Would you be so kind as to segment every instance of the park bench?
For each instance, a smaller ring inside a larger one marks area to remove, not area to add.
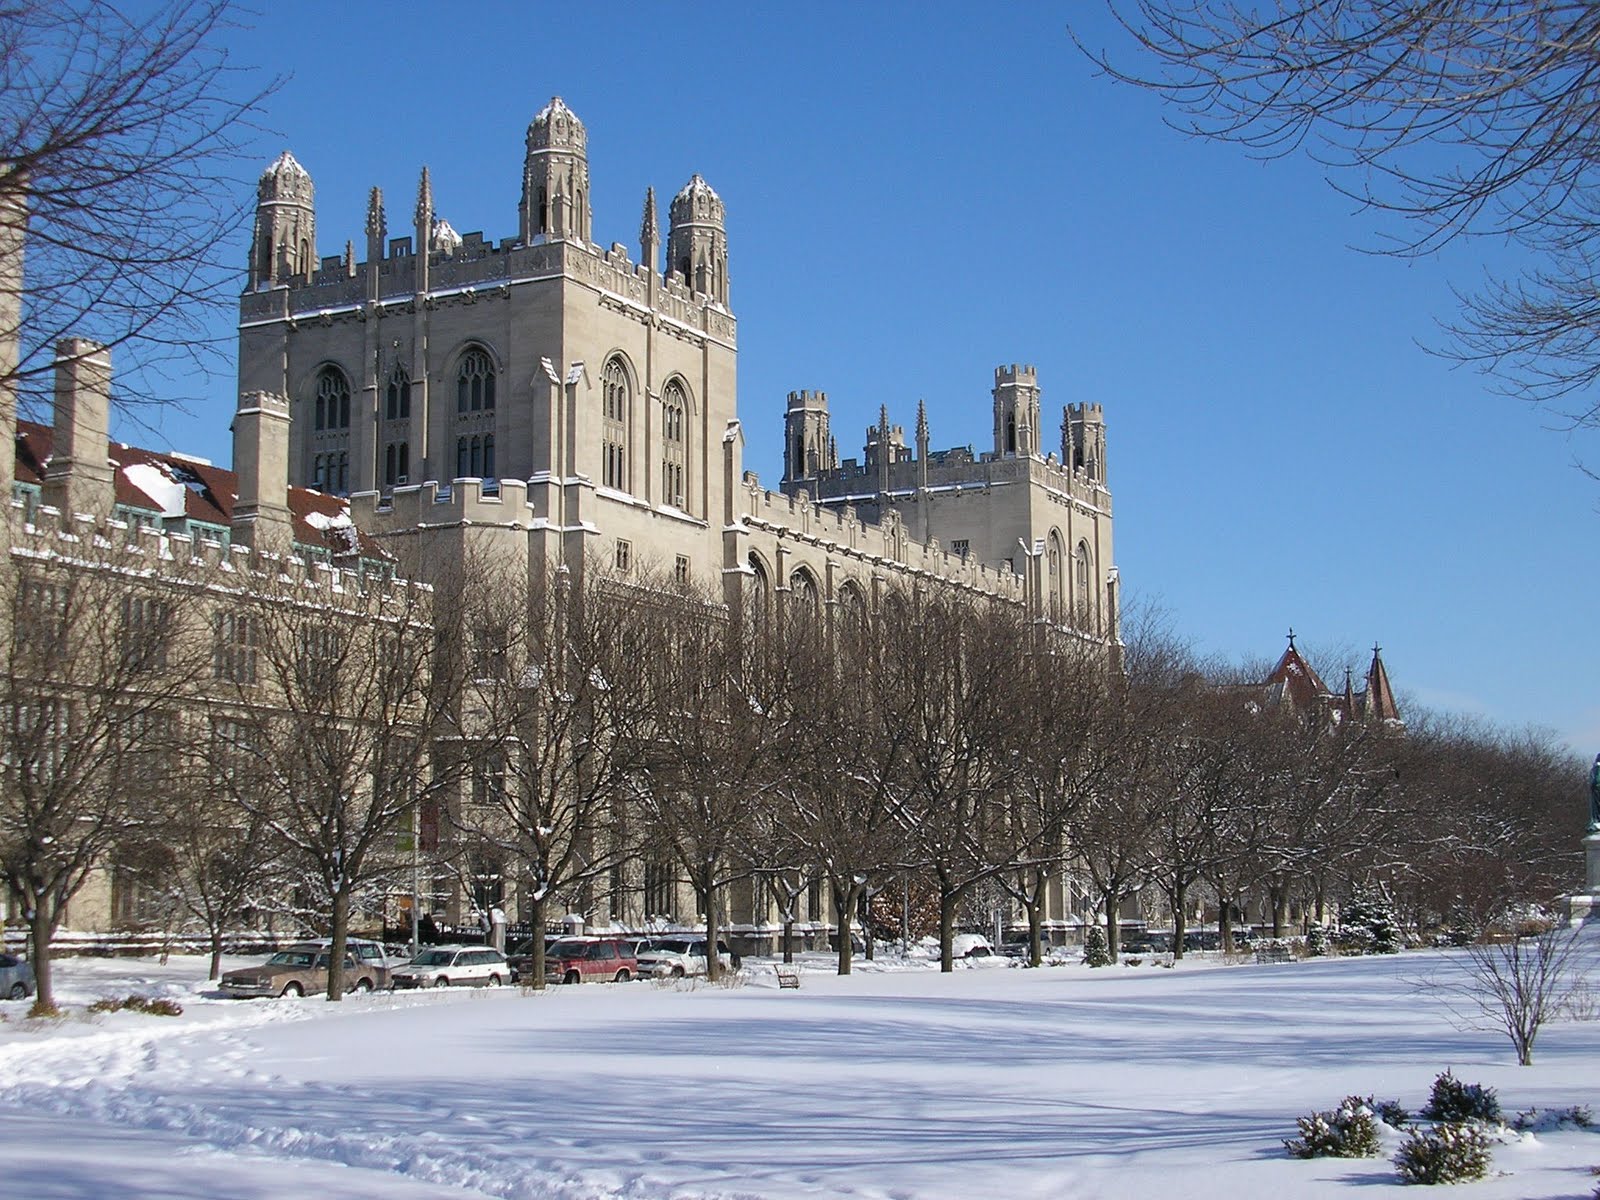
[[[1256,964],[1288,963],[1293,961],[1293,956],[1288,946],[1277,944],[1270,944],[1257,947],[1254,952]]]
[[[775,972],[780,989],[798,989],[800,985],[800,972],[797,966],[777,966]]]

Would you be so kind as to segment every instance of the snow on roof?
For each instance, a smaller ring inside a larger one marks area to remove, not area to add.
[[[125,478],[154,504],[164,517],[179,517],[186,513],[186,484],[176,479],[159,463],[137,462],[125,466],[123,470]]]

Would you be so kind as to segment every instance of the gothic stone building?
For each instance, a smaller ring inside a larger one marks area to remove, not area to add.
[[[872,606],[885,585],[953,588],[1029,606],[1037,618],[1116,647],[1118,596],[1101,406],[1076,404],[1064,409],[1059,446],[1048,445],[1039,381],[1032,367],[1000,367],[992,390],[993,448],[932,450],[920,408],[914,448],[881,412],[860,460],[839,458],[826,395],[802,390],[788,396],[782,491],[770,492],[742,468],[743,435],[737,407],[738,324],[731,306],[728,216],[720,196],[697,174],[669,202],[664,246],[653,191],[646,189],[637,261],[624,245],[593,240],[587,129],[561,99],[553,99],[528,125],[515,232],[497,241],[454,231],[435,209],[429,175],[423,168],[409,234],[391,237],[382,191],[371,189],[362,260],[348,241],[342,255],[318,256],[313,180],[287,151],[263,173],[239,327],[239,391],[286,397],[290,417],[286,455],[290,483],[346,497],[355,526],[380,541],[424,536],[447,547],[473,541],[536,579],[563,565],[578,582],[589,563],[621,571],[652,569],[716,588],[733,615],[783,601],[807,604],[828,621],[839,605]],[[761,904],[752,896],[732,917],[759,923]]]

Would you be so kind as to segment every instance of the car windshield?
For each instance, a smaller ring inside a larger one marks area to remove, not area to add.
[[[311,965],[312,959],[312,953],[303,951],[283,951],[275,954],[267,960],[266,965],[271,966],[294,967],[307,967]]]
[[[659,943],[656,949],[662,952],[681,954],[704,954],[704,944],[681,939],[679,940],[669,940]]]
[[[454,952],[435,950],[420,952],[412,961],[412,965],[419,966],[434,966],[450,964],[454,956]]]
[[[557,957],[582,957],[586,952],[588,942],[557,942],[547,948],[547,955]]]

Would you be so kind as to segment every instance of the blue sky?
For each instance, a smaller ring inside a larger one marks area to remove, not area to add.
[[[384,187],[392,232],[406,231],[420,166],[430,166],[438,209],[461,233],[514,234],[524,130],[535,110],[559,93],[588,125],[596,241],[636,244],[645,186],[669,195],[698,170],[727,201],[733,307],[740,320],[740,398],[749,467],[777,487],[784,394],[804,386],[829,392],[842,455],[854,454],[881,402],[908,429],[925,398],[935,446],[989,444],[992,368],[1015,360],[1038,366],[1047,412],[1081,400],[1104,404],[1124,594],[1160,604],[1200,650],[1232,659],[1276,657],[1291,624],[1334,686],[1380,642],[1402,700],[1552,730],[1584,754],[1600,747],[1600,700],[1589,685],[1597,658],[1595,534],[1600,487],[1572,466],[1580,456],[1600,465],[1600,447],[1423,349],[1452,310],[1451,285],[1472,287],[1499,246],[1459,245],[1417,262],[1368,255],[1376,229],[1304,159],[1259,164],[1234,147],[1189,140],[1165,127],[1158,99],[1099,79],[1066,36],[1067,10],[1091,43],[1116,38],[1098,5],[697,5],[308,3],[278,0],[231,44],[237,62],[290,76],[269,104],[259,163],[289,146],[316,182],[320,254],[361,242],[367,188]],[[222,376],[190,417],[170,420],[155,438],[226,462],[233,381]]]

